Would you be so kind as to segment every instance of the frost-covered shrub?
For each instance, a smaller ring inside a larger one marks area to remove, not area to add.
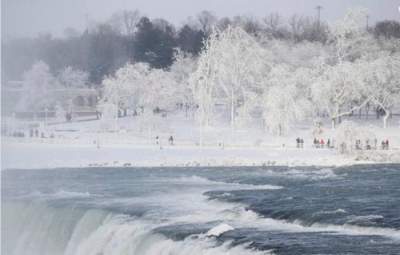
[[[117,128],[117,123],[116,123],[118,116],[118,108],[115,104],[109,103],[104,103],[100,105],[99,105],[98,109],[101,114],[101,119],[100,128],[105,131],[115,131]]]
[[[55,114],[57,121],[64,121],[66,120],[66,116],[67,112],[64,109],[60,104],[57,104],[55,107]]]
[[[376,141],[376,137],[374,133],[370,131],[365,127],[360,126],[352,121],[344,121],[337,129],[335,135],[336,143],[336,147],[339,152],[343,154],[350,154],[354,152],[358,149],[364,149],[367,144],[372,147]],[[357,146],[357,141],[361,142]]]

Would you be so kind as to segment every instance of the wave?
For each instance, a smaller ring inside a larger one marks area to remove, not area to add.
[[[340,225],[316,223],[309,225],[304,224],[302,221],[298,220],[291,222],[283,220],[279,220],[271,218],[264,218],[251,210],[246,210],[241,213],[240,217],[238,217],[238,222],[242,222],[243,226],[256,228],[264,230],[280,231],[285,232],[319,232],[329,234],[354,235],[361,236],[380,236],[389,238],[396,241],[400,241],[400,231],[395,229],[389,228],[357,226],[358,225],[346,224]]]
[[[53,194],[52,197],[57,198],[87,198],[91,196],[92,195],[88,192],[76,192],[61,190],[59,190],[59,191]]]
[[[189,254],[193,255],[202,254],[230,254],[234,255],[257,254],[270,254],[270,252],[264,252],[250,249],[245,245],[232,246],[230,241],[219,244],[216,239],[202,235],[191,235],[180,241],[171,240],[162,235],[152,231],[154,226],[150,223],[138,220],[132,220],[121,218],[112,218],[101,226],[84,241],[71,252],[66,254],[87,255],[94,255],[101,254],[105,255],[112,254],[139,254],[144,255],[165,254],[178,255]]]
[[[206,236],[213,236],[217,237],[229,231],[234,230],[234,228],[227,224],[223,223],[209,230],[206,234]]]
[[[208,220],[218,220],[222,222],[226,222],[234,228],[252,228],[262,230],[271,231],[294,232],[319,232],[329,234],[354,235],[363,236],[380,236],[392,239],[393,240],[400,241],[400,231],[395,229],[389,228],[359,226],[350,224],[337,225],[316,223],[308,225],[298,219],[292,222],[284,220],[280,220],[271,218],[265,218],[254,211],[246,208],[241,203],[228,203],[214,200],[209,203],[213,203],[213,207],[219,208],[217,215],[211,217],[208,214]],[[346,211],[342,209],[338,209],[330,213],[345,213]]]
[[[314,213],[313,215],[317,215],[332,214],[342,214],[347,213],[347,211],[341,208],[334,210],[322,211]]]
[[[336,174],[332,168],[327,168],[308,170],[292,168],[287,169],[289,170],[270,170],[270,169],[263,171],[263,174],[266,174],[275,177],[281,177],[293,179],[299,179],[318,180],[331,179],[335,179],[339,178],[343,176],[343,174],[340,175]]]
[[[217,201],[210,201],[220,208],[219,212],[212,219],[210,216],[209,220],[218,220],[221,222],[226,222],[236,229],[241,228],[251,228],[268,231],[277,231],[294,233],[307,232],[318,232],[335,235],[335,234],[344,235],[369,236],[382,236],[396,241],[400,241],[400,231],[396,229],[388,228],[365,226],[359,226],[347,223],[342,225],[329,224],[315,223],[310,225],[298,220],[293,221],[293,222],[264,217],[252,210],[245,207],[239,203],[229,203]],[[338,209],[330,212],[335,213],[343,213],[346,211],[342,209]]]
[[[3,216],[4,230],[8,232],[3,238],[2,254],[17,255],[52,255],[56,254],[73,255],[106,255],[131,254],[150,255],[167,254],[171,255],[198,254],[206,254],[210,255],[219,254],[243,255],[252,254],[259,255],[271,254],[271,252],[252,249],[248,244],[233,245],[230,241],[222,242],[214,237],[207,236],[206,233],[190,235],[182,240],[172,240],[157,232],[157,228],[164,225],[173,224],[172,222],[152,221],[121,214],[115,214],[96,209],[87,210],[76,208],[54,208],[42,203],[32,203],[28,204],[18,203],[6,203]]]
[[[347,223],[352,224],[374,224],[379,221],[383,220],[385,218],[381,215],[373,215],[355,216],[353,215],[348,217]]]
[[[365,227],[348,224],[340,225],[315,224],[309,227],[313,230],[325,232],[333,232],[339,234],[349,235],[366,236],[381,236],[389,238],[396,241],[400,241],[400,231],[391,228],[369,227]]]
[[[20,196],[19,198],[23,199],[30,198],[37,198],[46,200],[47,199],[64,199],[83,198],[89,198],[93,196],[93,195],[88,192],[78,192],[62,190],[62,189],[52,193],[48,193],[39,191],[35,191],[27,195]]]
[[[271,251],[262,251],[251,249],[248,244],[233,245],[230,240],[223,242],[218,238],[206,234],[220,230],[220,234],[225,233],[228,228],[223,226],[229,226],[229,230],[244,228],[251,228],[268,231],[289,232],[293,233],[318,232],[322,234],[333,235],[382,236],[400,242],[400,231],[388,228],[355,226],[350,224],[339,225],[325,224],[317,224],[307,225],[300,221],[291,222],[269,218],[265,218],[239,204],[211,201],[207,201],[210,208],[206,208],[197,219],[192,210],[197,204],[189,208],[187,219],[177,217],[168,219],[160,218],[134,217],[98,209],[83,209],[71,207],[51,207],[44,203],[12,203],[6,202],[2,220],[7,236],[3,237],[2,254],[17,255],[52,255],[56,254],[75,255],[141,254],[146,255],[168,254],[173,255],[196,254],[230,254],[234,255],[259,254],[271,254]],[[191,234],[180,240],[173,240],[157,231],[162,226],[173,226],[185,220],[198,223],[202,220],[206,222],[216,221],[212,227],[199,234]]]
[[[194,175],[193,176],[187,177],[182,177],[178,178],[179,181],[188,184],[196,184],[214,186],[218,186],[216,187],[212,187],[214,192],[215,191],[221,189],[232,188],[230,189],[247,190],[273,190],[280,189],[284,188],[282,186],[272,185],[261,185],[249,184],[230,182],[215,181],[202,177]]]

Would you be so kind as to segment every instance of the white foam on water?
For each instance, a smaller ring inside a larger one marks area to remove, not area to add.
[[[258,251],[247,248],[248,245],[231,246],[230,242],[226,242],[218,245],[215,239],[200,235],[195,235],[189,236],[184,239],[179,241],[171,240],[160,234],[153,232],[154,228],[162,226],[161,224],[153,225],[153,223],[140,220],[131,220],[122,216],[116,216],[107,220],[104,224],[99,227],[77,246],[72,254],[79,255],[96,255],[100,254],[104,255],[125,254],[156,255],[184,255],[188,254],[193,255],[200,255],[229,254],[233,255],[260,254],[271,254],[270,252],[264,251]]]
[[[94,196],[88,192],[79,192],[62,190],[62,189],[52,193],[47,193],[39,191],[35,191],[27,195],[24,195],[19,198],[30,198],[49,199],[63,199],[82,198],[88,198],[92,196]]]
[[[3,203],[2,220],[2,232],[8,234],[3,238],[2,254],[17,255],[53,255],[62,254],[78,221],[85,214],[84,210],[78,209],[73,207],[53,208],[48,206],[44,203],[8,203]]]
[[[230,242],[219,243],[215,238],[202,234],[189,236],[182,240],[173,240],[155,232],[158,227],[169,226],[172,222],[162,222],[150,221],[124,215],[107,213],[100,210],[83,210],[67,208],[54,208],[41,204],[17,204],[8,204],[6,213],[14,214],[14,219],[7,215],[7,224],[4,229],[12,236],[7,236],[7,244],[2,247],[2,254],[13,255],[116,255],[124,254],[157,255],[206,255],[222,254],[241,255],[251,255],[272,254],[267,251],[259,251],[249,248],[247,244],[232,246]],[[12,227],[13,233],[9,233]]]
[[[222,223],[211,229],[206,233],[206,236],[215,236],[217,237],[229,231],[234,230],[234,228],[228,224]]]
[[[52,196],[55,198],[62,198],[60,199],[67,198],[87,198],[91,196],[92,195],[88,192],[75,192],[71,191],[59,190],[59,191],[53,194]]]
[[[284,170],[275,171],[271,170],[266,170],[263,172],[263,176],[265,174],[276,177],[281,177],[293,179],[303,179],[316,180],[331,179],[335,179],[340,178],[340,175],[336,174],[332,168],[326,168],[309,170],[293,168],[289,168],[289,169],[284,171]]]
[[[334,210],[330,210],[322,211],[314,213],[314,215],[329,214],[342,214],[347,212],[347,211],[341,208]]]
[[[253,211],[254,215],[250,218],[246,217],[241,217],[242,224],[247,225],[247,227],[252,226],[259,229],[288,232],[322,232],[328,234],[354,235],[359,236],[380,236],[388,238],[396,241],[400,241],[400,231],[395,229],[390,228],[372,227],[359,226],[348,224],[341,225],[327,224],[323,224],[317,223],[307,226],[303,222],[299,221],[290,222],[283,220],[278,220],[270,218],[264,218],[259,216]],[[250,219],[250,222],[242,222],[247,220]],[[251,215],[250,210],[246,213]]]
[[[217,226],[208,230],[217,236],[229,230],[244,228],[252,228],[269,231],[292,232],[320,232],[326,234],[357,235],[369,236],[376,235],[386,237],[396,241],[400,241],[400,231],[395,229],[374,227],[364,227],[347,224],[342,225],[322,224],[315,224],[308,226],[299,221],[291,222],[262,217],[252,210],[247,210],[243,204],[223,202],[216,200],[209,200],[202,192],[217,189],[225,190],[254,189],[258,188],[265,189],[265,185],[260,186],[256,185],[219,182],[196,176],[179,178],[176,183],[182,182],[186,185],[193,186],[188,192],[177,189],[167,193],[159,193],[141,197],[125,198],[118,198],[111,201],[104,198],[99,199],[112,208],[112,203],[129,206],[147,206],[151,209],[140,218],[130,217],[118,214],[112,214],[98,209],[88,210],[69,208],[53,208],[46,205],[34,205],[36,204],[6,206],[7,224],[4,229],[11,228],[8,238],[12,241],[2,248],[2,253],[10,255],[104,255],[113,254],[168,255],[199,254],[203,255],[226,254],[234,255],[249,254],[267,254],[271,252],[263,252],[249,249],[247,244],[233,246],[228,242],[220,244],[214,237],[207,236],[207,232],[197,235],[191,235],[180,241],[172,240],[156,232],[159,227],[184,223],[205,223],[216,222]],[[61,190],[49,196],[60,199],[69,198],[80,198],[91,197],[89,193],[70,192]],[[280,186],[273,186],[271,193],[275,189]],[[338,209],[336,213],[342,213],[342,209]]]
[[[280,189],[284,188],[282,186],[272,185],[263,185],[247,184],[230,182],[226,182],[210,180],[206,178],[193,175],[195,176],[186,177],[182,177],[178,178],[178,180],[186,184],[191,184],[212,186],[216,186],[217,187],[212,187],[213,191],[223,189],[227,189],[248,190],[273,190]]]
[[[196,218],[195,221],[200,220],[207,221],[207,216],[209,221],[216,220],[227,223],[236,229],[241,228],[252,228],[269,231],[296,232],[322,232],[328,234],[354,235],[363,236],[382,236],[396,241],[400,241],[400,230],[389,228],[360,226],[349,224],[340,225],[315,223],[311,225],[307,225],[300,221],[288,222],[290,221],[280,220],[269,218],[265,218],[253,211],[245,208],[244,206],[238,203],[229,203],[217,201],[209,201],[215,209],[215,214],[202,215],[206,218]],[[344,209],[340,209],[333,211],[336,213],[343,213]],[[190,220],[189,216],[181,219],[186,220]]]
[[[352,215],[348,217],[347,223],[351,224],[356,223],[366,223],[373,224],[377,221],[384,219],[385,218],[381,215],[368,215],[358,216]]]

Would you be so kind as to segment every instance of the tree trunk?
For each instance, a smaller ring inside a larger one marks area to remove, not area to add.
[[[376,110],[376,119],[379,119],[380,115],[379,107],[377,107]]]
[[[387,126],[387,121],[390,115],[390,111],[386,110],[385,111],[385,116],[383,118],[383,128],[385,128],[386,130]]]

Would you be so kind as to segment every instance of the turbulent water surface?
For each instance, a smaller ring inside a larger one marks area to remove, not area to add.
[[[96,169],[7,170],[2,173],[2,254],[54,255],[59,254],[105,255],[134,254],[142,255],[151,254],[208,254],[400,254],[400,165],[371,165],[337,168],[289,168],[285,167],[257,168],[170,168]]]

